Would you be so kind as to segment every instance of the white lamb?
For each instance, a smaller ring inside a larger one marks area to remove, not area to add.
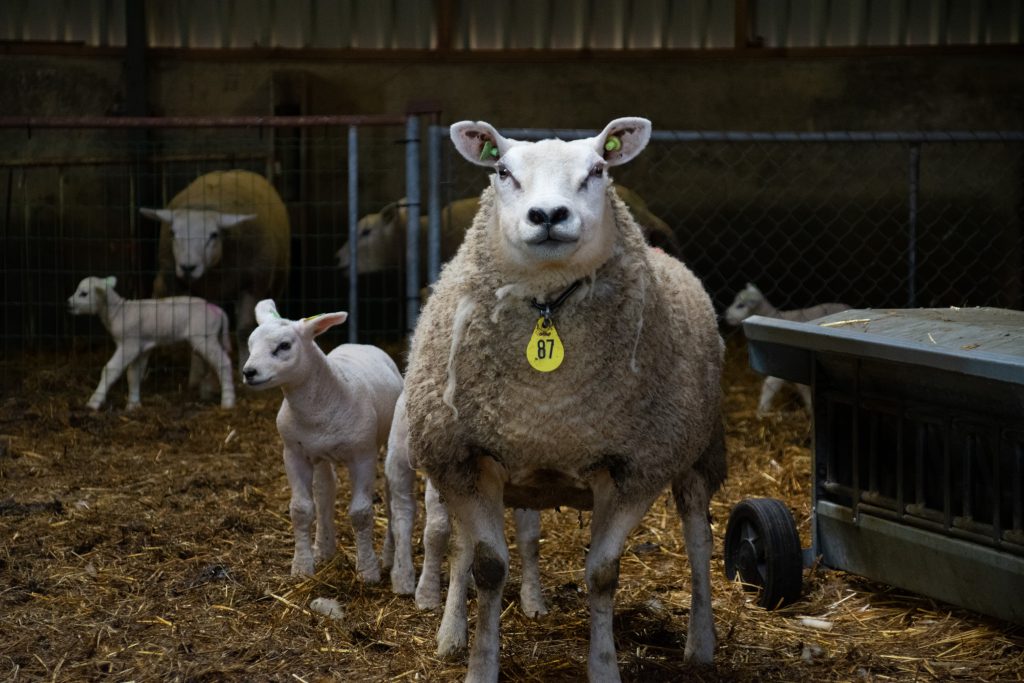
[[[613,603],[624,541],[664,489],[671,485],[691,564],[692,598],[684,657],[694,663],[711,664],[715,646],[710,580],[711,532],[708,519],[708,500],[724,479],[726,467],[721,412],[723,346],[711,301],[700,282],[680,261],[645,245],[640,228],[611,186],[607,168],[630,161],[645,148],[652,132],[649,120],[638,118],[615,119],[596,137],[568,142],[555,139],[531,143],[503,138],[489,123],[464,121],[450,127],[455,146],[468,161],[495,169],[475,220],[457,254],[442,273],[416,325],[406,380],[410,454],[439,490],[453,519],[457,549],[451,561],[452,578],[471,572],[477,588],[478,613],[466,680],[497,681],[499,674],[499,626],[508,562],[503,506],[541,508],[564,505],[593,510],[591,540],[585,563],[591,621],[588,671],[591,681],[619,681],[613,630]],[[448,655],[467,644],[463,598],[450,589],[438,635],[438,653]]]
[[[835,302],[825,303],[802,309],[781,311],[774,307],[754,284],[748,282],[746,287],[737,293],[733,301],[724,314],[725,321],[730,325],[737,326],[751,316],[756,315],[782,319],[797,322],[805,322],[850,309],[849,305]],[[763,382],[757,410],[758,417],[765,417],[769,412],[771,403],[777,393],[787,382],[777,377],[767,376]],[[812,400],[810,388],[805,384],[792,383],[808,411],[812,411]]]
[[[99,384],[86,405],[96,411],[102,406],[112,386],[126,370],[129,389],[127,408],[134,409],[140,405],[140,385],[149,354],[156,347],[184,341],[215,370],[220,383],[222,408],[232,408],[236,402],[229,351],[230,339],[228,319],[223,310],[201,298],[183,296],[155,299],[126,300],[115,291],[116,277],[103,278],[90,276],[83,279],[67,301],[71,314],[96,314],[115,341],[116,349],[102,371]]]
[[[369,345],[342,344],[326,355],[314,341],[317,336],[348,318],[345,312],[330,313],[294,321],[281,318],[272,299],[261,300],[255,308],[257,326],[248,338],[249,356],[242,373],[247,385],[258,390],[281,387],[284,397],[277,416],[277,426],[284,444],[283,459],[291,491],[290,512],[295,541],[291,574],[312,576],[316,562],[331,558],[336,550],[334,507],[336,492],[335,464],[348,468],[353,497],[348,510],[356,541],[356,568],[364,582],[380,581],[380,564],[373,545],[373,496],[379,450],[386,443],[396,402],[402,390],[402,376],[392,359],[381,349]],[[311,546],[310,527],[316,521],[316,542]]]
[[[412,532],[416,508],[414,497],[416,474],[409,457],[408,446],[408,425],[404,392],[396,405],[385,464],[388,493],[389,534],[385,544],[385,564],[393,560],[391,575],[393,591],[399,594],[412,594],[415,574],[412,558]],[[440,573],[450,537],[450,517],[437,491],[428,478],[424,495],[425,513],[423,569],[415,589],[416,604],[421,609],[432,609],[440,605]],[[540,516],[537,510],[516,509],[514,513],[518,548],[522,567],[520,601],[523,612],[531,617],[547,614],[539,578],[539,552]],[[468,591],[467,575],[461,574],[452,577],[450,589],[463,596],[460,604],[465,605]],[[465,620],[464,608],[461,618]]]

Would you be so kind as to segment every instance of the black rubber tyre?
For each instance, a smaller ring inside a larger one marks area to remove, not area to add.
[[[801,594],[803,555],[794,520],[788,508],[778,499],[759,498],[744,500],[734,507],[729,517],[724,546],[726,576],[733,581],[738,576],[748,590],[760,590],[758,604],[768,609],[775,609],[797,600]]]

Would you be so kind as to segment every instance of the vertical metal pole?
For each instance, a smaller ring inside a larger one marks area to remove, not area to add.
[[[348,319],[348,343],[355,343],[358,339],[358,257],[357,253],[358,221],[358,127],[353,125],[348,128],[348,235],[349,255],[348,274],[349,283]]]
[[[908,179],[908,284],[908,307],[917,307],[916,273],[917,265],[917,239],[918,203],[920,176],[920,143],[912,143],[910,149]]]
[[[409,115],[406,124],[406,175],[407,221],[406,280],[406,291],[407,307],[406,326],[407,332],[413,332],[417,321],[419,309],[419,225],[420,204],[419,177],[419,120],[417,116]]]
[[[441,163],[441,138],[444,127],[433,125],[429,127],[428,166],[429,177],[428,218],[428,282],[432,284],[436,281],[440,271],[441,251],[441,204],[440,185]]]

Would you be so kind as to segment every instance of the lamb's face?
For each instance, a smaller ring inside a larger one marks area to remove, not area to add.
[[[171,235],[176,277],[186,281],[198,279],[222,260],[224,232],[257,216],[250,214],[230,214],[212,210],[178,209],[171,210],[167,209],[156,210],[142,208],[141,212],[148,217],[168,223]]]
[[[606,190],[610,182],[607,171],[608,164],[587,141],[546,140],[535,143],[519,143],[510,147],[496,163],[492,183],[496,191],[498,220],[506,257],[521,266],[566,264],[571,265],[598,265],[609,257],[614,240],[614,225],[604,219],[607,209]]]
[[[753,315],[760,305],[763,299],[761,292],[752,284],[748,284],[745,288],[738,293],[730,306],[725,313],[725,319],[728,324],[734,326],[738,325],[748,318]]]
[[[359,219],[357,226],[357,274],[373,273],[401,266],[404,257],[405,212],[399,209],[398,204],[391,204],[379,213],[369,214]],[[349,268],[350,244],[346,243],[337,251],[338,267],[346,272]]]
[[[249,357],[242,370],[243,380],[249,386],[256,389],[268,389],[287,383],[301,361],[302,346],[299,328],[291,321],[280,319],[262,323],[250,334],[248,341]]]
[[[81,281],[75,291],[67,300],[69,312],[75,315],[98,314],[105,303],[105,295],[108,288],[112,288],[115,280],[111,278],[87,277]]]

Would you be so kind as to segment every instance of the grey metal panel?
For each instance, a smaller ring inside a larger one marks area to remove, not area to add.
[[[1024,558],[868,515],[861,515],[855,520],[849,509],[827,501],[818,501],[815,507],[815,552],[821,555],[825,565],[871,578],[957,605],[1018,623],[1024,623]]]
[[[754,345],[763,342],[786,345],[802,349],[840,353],[927,367],[1024,385],[1024,312],[985,308],[972,309],[855,309],[807,323],[796,323],[758,316],[750,317],[743,325],[747,339]],[[869,321],[830,327],[820,325],[855,320]],[[769,374],[777,374],[781,367],[770,370]]]

